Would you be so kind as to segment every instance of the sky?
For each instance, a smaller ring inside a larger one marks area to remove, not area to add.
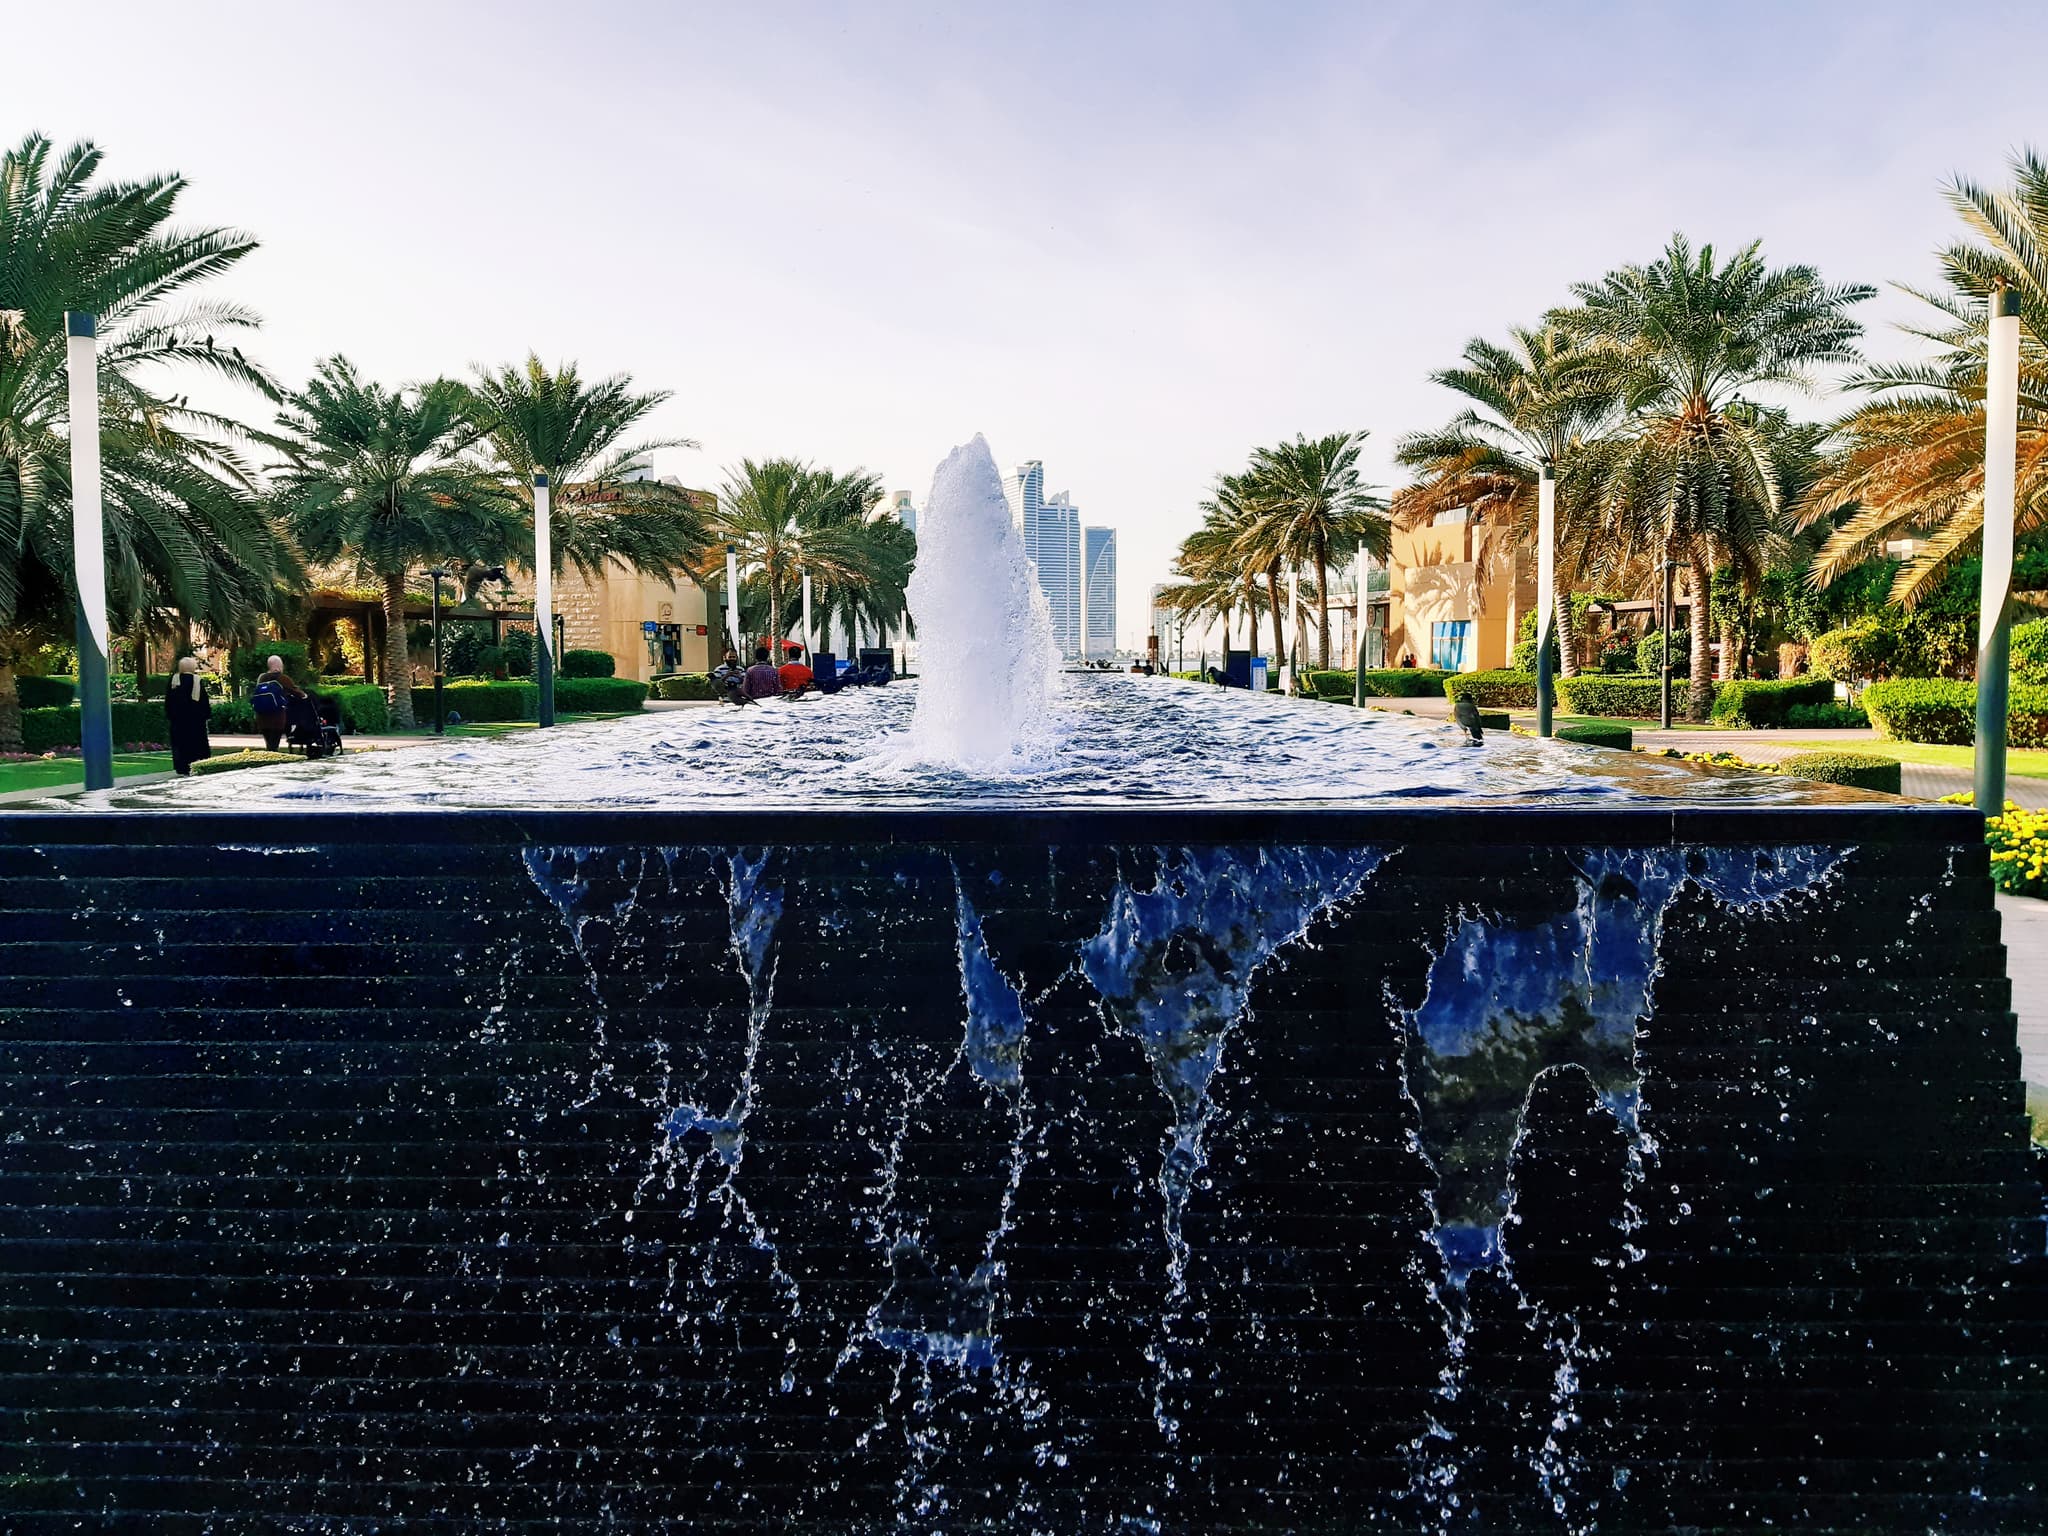
[[[1760,238],[1772,262],[1815,264],[1830,281],[1934,283],[1936,251],[1960,232],[1941,188],[1955,174],[1997,184],[2015,148],[2048,145],[2048,5],[1844,3],[1590,4],[902,4],[558,3],[138,4],[75,0],[9,10],[0,136],[97,141],[113,177],[184,174],[183,221],[247,229],[261,248],[209,290],[263,315],[252,351],[288,383],[336,351],[391,384],[538,355],[673,392],[649,431],[702,444],[659,454],[657,471],[715,489],[742,458],[784,455],[874,471],[921,502],[949,448],[983,432],[1004,468],[1035,457],[1091,522],[1119,529],[1119,638],[1142,647],[1147,603],[1210,480],[1266,441],[1362,429],[1370,479],[1394,486],[1393,442],[1458,408],[1428,374],[1620,264],[1653,259],[1673,230],[1729,248]],[[1863,309],[1873,356],[1907,356],[1913,302],[1889,289]],[[205,397],[261,421],[261,399]]]

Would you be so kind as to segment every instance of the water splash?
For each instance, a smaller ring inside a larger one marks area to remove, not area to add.
[[[920,643],[923,671],[907,745],[917,759],[985,771],[1008,771],[1042,733],[1058,666],[1047,604],[1011,516],[996,466],[985,440],[980,436],[953,450],[937,469],[919,526],[918,561],[908,587],[908,602]]]

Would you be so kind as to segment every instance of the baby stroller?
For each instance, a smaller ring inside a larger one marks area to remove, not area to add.
[[[340,708],[336,700],[315,694],[309,694],[302,698],[294,697],[289,700],[287,711],[288,728],[287,745],[302,749],[309,761],[343,753]]]

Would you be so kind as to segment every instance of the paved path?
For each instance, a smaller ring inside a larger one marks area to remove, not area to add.
[[[2029,1099],[2048,1099],[2048,900],[2002,894],[1997,897],[2013,990],[2014,1008],[2018,1016],[2022,1074],[2029,1085]]]
[[[1634,745],[1648,749],[1674,748],[1686,752],[1729,752],[1754,762],[1775,762],[1797,753],[1816,749],[1814,743],[1837,744],[1854,751],[1856,743],[1877,740],[1877,732],[1868,728],[1821,731],[1810,729],[1778,730],[1676,730],[1668,732],[1638,727],[1634,733]],[[1902,765],[1902,793],[1911,798],[1937,800],[1949,794],[1971,790],[1971,773],[1964,768],[1906,763]],[[2048,780],[2013,775],[2008,778],[2007,798],[2028,809],[2048,808]],[[1375,707],[1432,719],[1448,719],[1450,708],[1448,699],[1427,698],[1384,700]],[[1518,710],[1510,713],[1516,725],[1533,727],[1535,714]]]

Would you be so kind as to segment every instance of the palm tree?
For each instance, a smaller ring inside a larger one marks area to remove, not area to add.
[[[1229,649],[1235,614],[1242,608],[1252,637],[1256,638],[1259,613],[1270,604],[1259,586],[1263,570],[1245,561],[1240,552],[1249,516],[1240,499],[1240,477],[1219,476],[1211,496],[1200,503],[1203,524],[1184,539],[1172,565],[1176,580],[1161,597],[1165,605],[1190,616],[1209,615],[1222,621],[1225,649]]]
[[[876,532],[886,522],[907,538],[909,533],[893,517],[870,521],[867,514],[883,495],[879,479],[861,470],[840,476],[787,457],[757,462],[745,459],[728,481],[707,527],[709,538],[698,567],[706,580],[716,579],[723,570],[727,545],[736,546],[743,584],[756,586],[766,596],[769,636],[779,640],[787,635],[787,619],[806,570],[814,577],[814,603],[821,582],[852,626],[870,603],[878,613],[888,609],[884,596],[903,552],[889,534]]]
[[[1505,347],[1476,338],[1465,347],[1463,366],[1433,373],[1432,379],[1475,402],[1439,430],[1408,434],[1397,443],[1395,461],[1419,477],[1393,498],[1393,519],[1407,528],[1425,524],[1441,513],[1465,509],[1475,521],[1508,524],[1517,544],[1533,542],[1537,529],[1540,468],[1547,461],[1558,475],[1554,604],[1563,674],[1571,677],[1578,669],[1569,593],[1591,551],[1587,524],[1598,526],[1597,508],[1588,504],[1576,465],[1581,447],[1602,437],[1615,421],[1614,400],[1572,377],[1573,359],[1569,337],[1553,323],[1534,329],[1514,328]]]
[[[1836,463],[1799,508],[1801,525],[1818,524],[1851,513],[1825,540],[1810,569],[1810,580],[1822,587],[1881,552],[1885,543],[1909,535],[1925,541],[1898,569],[1889,597],[1901,607],[1913,607],[1954,563],[1981,548],[1985,425],[1986,301],[1994,286],[2003,284],[2019,296],[2021,326],[2016,523],[2021,532],[2048,526],[2048,163],[2026,150],[2013,163],[2014,188],[1999,194],[1959,179],[1946,190],[1949,200],[1981,243],[1956,243],[1941,259],[1950,292],[1937,294],[1905,289],[1940,313],[1940,319],[1908,330],[1940,348],[1933,361],[1867,369],[1851,382],[1874,396],[1838,425],[1844,447]]]
[[[657,580],[671,580],[694,569],[708,540],[705,510],[683,489],[654,480],[649,475],[650,456],[659,450],[699,446],[687,438],[628,440],[642,421],[669,398],[668,392],[637,392],[624,374],[586,385],[573,363],[551,371],[531,353],[523,365],[478,371],[471,384],[473,424],[480,432],[489,468],[532,517],[534,475],[546,472],[555,491],[550,500],[551,553],[557,574],[566,563],[596,581],[615,560]],[[520,544],[529,568],[534,560],[529,540]]]
[[[1321,665],[1330,665],[1328,570],[1333,558],[1343,558],[1362,544],[1372,554],[1385,556],[1391,540],[1385,502],[1361,477],[1356,466],[1367,433],[1334,433],[1313,440],[1302,436],[1254,452],[1248,478],[1240,493],[1252,515],[1245,536],[1244,554],[1267,565],[1277,655],[1284,643],[1280,635],[1278,573],[1282,563],[1313,567]]]
[[[1620,430],[1585,456],[1608,524],[1635,523],[1690,573],[1692,643],[1689,715],[1703,721],[1712,699],[1708,594],[1713,566],[1725,563],[1744,581],[1758,580],[1772,553],[1783,510],[1778,446],[1783,415],[1745,402],[1745,392],[1774,387],[1813,388],[1820,368],[1854,362],[1860,327],[1847,311],[1874,291],[1863,285],[1828,286],[1811,267],[1768,268],[1754,243],[1719,263],[1711,245],[1695,249],[1679,234],[1659,259],[1573,288],[1579,304],[1552,317],[1570,335],[1577,357],[1571,373],[1590,392],[1614,397],[1626,415]]]
[[[179,230],[167,227],[187,183],[175,175],[95,186],[101,151],[84,143],[53,157],[50,141],[32,135],[0,158],[0,752],[21,749],[16,669],[26,654],[70,629],[74,605],[64,310],[98,315],[102,467],[110,616],[117,629],[159,625],[166,613],[226,634],[251,625],[277,583],[296,574],[294,557],[265,519],[225,420],[148,386],[149,370],[184,365],[271,394],[270,379],[227,338],[256,324],[249,312],[220,302],[172,305],[186,290],[229,269],[255,246],[247,236],[225,229]]]
[[[288,456],[273,472],[271,506],[311,559],[322,562],[345,559],[382,587],[385,622],[385,672],[392,691],[392,720],[401,728],[414,725],[405,615],[407,576],[415,567],[445,560],[496,558],[520,544],[526,532],[517,502],[495,476],[477,468],[463,457],[477,440],[472,395],[460,382],[443,379],[394,390],[361,379],[345,357],[322,361],[306,388],[287,394],[274,431],[263,438]]]

